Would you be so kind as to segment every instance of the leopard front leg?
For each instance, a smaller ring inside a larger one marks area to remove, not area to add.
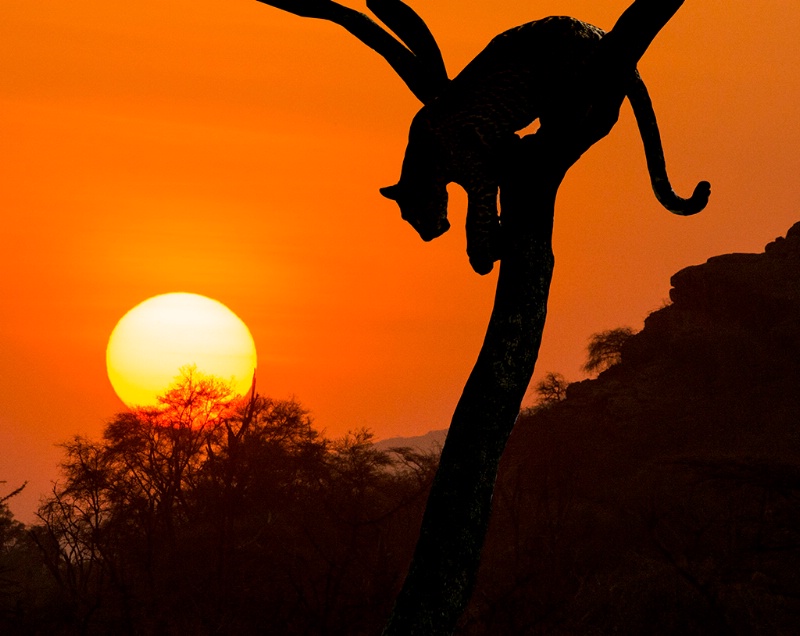
[[[471,266],[478,274],[485,275],[492,271],[494,262],[502,258],[502,229],[498,207],[499,180],[496,178],[518,168],[515,161],[516,153],[520,139],[518,135],[512,132],[499,133],[494,130],[495,134],[487,144],[486,136],[476,135],[480,142],[476,145],[473,137],[471,145],[463,144],[460,164],[455,171],[460,177],[454,180],[467,191],[468,201],[466,224],[467,252]],[[477,132],[477,126],[472,132]]]
[[[468,202],[466,222],[467,253],[471,266],[478,274],[485,275],[492,271],[494,262],[501,258],[501,229],[497,205],[498,188],[497,184],[490,181],[486,182],[467,188]]]

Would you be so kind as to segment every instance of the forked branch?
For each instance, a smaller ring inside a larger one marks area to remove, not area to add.
[[[414,54],[420,66],[420,72],[426,74],[432,87],[436,88],[437,95],[445,87],[449,80],[441,51],[433,35],[424,20],[410,7],[400,0],[367,0],[367,6]]]
[[[331,0],[257,0],[265,4],[302,17],[322,19],[338,24],[382,56],[421,102],[429,103],[439,95],[446,85],[448,80],[442,56],[436,41],[425,23],[410,7],[399,0],[371,0],[366,4],[402,41],[400,41],[366,15]]]

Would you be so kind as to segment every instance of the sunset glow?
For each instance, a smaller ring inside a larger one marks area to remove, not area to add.
[[[182,293],[171,293],[150,298],[132,309],[119,321],[109,340],[106,359],[109,379],[116,393],[129,406],[155,404],[157,396],[162,394],[180,373],[181,368],[194,364],[200,373],[215,376],[225,381],[230,381],[235,392],[242,394],[249,390],[257,360],[254,341],[246,325],[229,309],[217,301],[196,294]]]
[[[10,504],[28,521],[58,473],[59,443],[77,433],[99,437],[103,422],[122,407],[106,375],[108,337],[123,314],[142,301],[163,291],[188,290],[225,302],[249,326],[260,352],[259,389],[274,398],[297,397],[332,437],[366,425],[381,439],[446,429],[483,340],[495,289],[496,273],[481,278],[469,268],[464,239],[465,194],[451,185],[450,232],[425,244],[378,189],[398,181],[410,126],[420,104],[384,60],[338,25],[291,15],[260,3],[195,0],[60,3],[4,1],[0,32],[0,139],[0,194],[4,225],[0,237],[0,377],[0,434],[5,460],[0,480],[29,486]],[[687,1],[647,51],[639,67],[657,113],[670,177],[676,192],[685,197],[701,178],[714,184],[713,202],[700,214],[685,219],[665,212],[652,194],[639,132],[627,102],[613,131],[582,157],[559,188],[554,229],[555,272],[534,383],[551,371],[579,381],[589,335],[621,326],[640,328],[645,317],[667,299],[672,273],[721,253],[758,251],[800,219],[800,72],[800,48],[795,27],[800,21],[800,3]],[[608,30],[631,1],[550,0],[464,3],[450,0],[408,2],[431,27],[453,77],[500,32],[547,15],[571,15]],[[366,12],[364,2],[342,2]]]

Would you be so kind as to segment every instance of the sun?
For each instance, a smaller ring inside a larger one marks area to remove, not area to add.
[[[230,383],[235,392],[243,394],[250,388],[257,361],[255,345],[249,330],[242,320],[222,303],[200,295],[188,293],[171,293],[151,297],[124,314],[109,337],[106,355],[108,377],[117,395],[129,407],[154,405],[161,394],[176,380],[182,367],[194,364],[199,372],[217,377]]]

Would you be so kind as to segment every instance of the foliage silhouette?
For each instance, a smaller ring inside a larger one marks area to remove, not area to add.
[[[88,634],[121,633],[288,633],[346,634],[375,633],[388,611],[393,588],[411,549],[409,526],[416,525],[436,464],[435,457],[402,449],[382,453],[373,447],[371,432],[362,429],[330,441],[313,428],[309,415],[297,402],[276,400],[254,393],[247,398],[235,397],[224,383],[189,370],[159,401],[159,406],[120,413],[109,421],[99,441],[76,437],[63,445],[62,479],[39,509],[39,522],[30,532],[65,614],[52,620],[60,628]]]
[[[428,241],[448,230],[446,184],[455,181],[468,191],[467,252],[474,270],[485,275],[499,258],[501,265],[494,307],[483,346],[454,413],[424,517],[414,557],[384,635],[451,634],[472,592],[491,509],[492,494],[500,458],[517,416],[535,364],[542,335],[553,265],[551,237],[556,192],[570,167],[615,125],[623,98],[630,97],[644,139],[648,165],[657,198],[677,214],[693,214],[705,207],[710,191],[708,182],[699,184],[690,200],[679,199],[668,184],[653,108],[635,67],[655,36],[683,4],[683,0],[634,0],[608,34],[572,18],[550,18],[501,33],[458,77],[449,82],[438,46],[424,22],[400,0],[373,0],[366,4],[398,39],[362,14],[330,0],[259,0],[284,11],[338,23],[385,58],[424,105],[412,124],[400,182],[381,191],[400,205],[402,216]],[[515,134],[540,117],[538,132],[521,138]],[[498,189],[503,219],[497,214]],[[553,60],[552,69],[541,61]]]
[[[587,360],[583,366],[583,370],[587,373],[599,373],[621,362],[622,350],[625,344],[635,332],[630,327],[619,327],[614,329],[602,331],[591,335],[589,339]]]
[[[551,407],[566,398],[566,392],[569,384],[562,374],[554,372],[548,372],[536,385],[534,388],[538,398],[534,410]]]
[[[8,506],[8,501],[24,490],[26,483],[6,494],[0,496],[0,628],[9,623],[14,617],[18,609],[17,599],[24,596],[26,592],[25,580],[30,574],[30,563],[24,525],[15,520]],[[0,484],[7,483],[0,480]]]

